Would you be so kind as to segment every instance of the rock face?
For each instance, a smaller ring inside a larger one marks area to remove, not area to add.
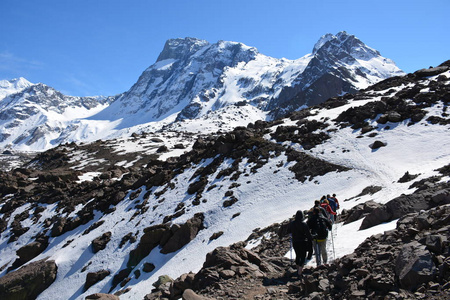
[[[85,291],[98,282],[102,280],[111,273],[107,270],[101,270],[97,272],[91,272],[86,275],[86,279],[85,283],[84,288]]]
[[[106,232],[101,236],[97,238],[92,241],[92,248],[94,253],[98,253],[97,252],[106,248],[106,246],[111,239],[111,232]]]
[[[120,298],[118,296],[110,294],[100,293],[94,293],[96,294],[92,294],[86,297],[85,300],[119,300]]]
[[[366,229],[379,224],[400,218],[406,214],[413,212],[417,212],[421,210],[426,210],[441,205],[450,204],[450,184],[448,183],[426,189],[410,195],[403,195],[392,200],[380,207],[373,209],[364,219],[361,225],[360,229]]]
[[[433,261],[433,257],[427,247],[416,241],[407,244],[402,247],[395,263],[395,270],[401,287],[410,290],[416,290],[420,285],[425,284],[433,280],[438,273],[438,271]]]
[[[5,300],[22,300],[34,299],[43,291],[51,285],[56,278],[57,270],[57,266],[54,261],[47,261],[44,259],[39,261],[33,262],[23,267],[0,278],[0,299]]]

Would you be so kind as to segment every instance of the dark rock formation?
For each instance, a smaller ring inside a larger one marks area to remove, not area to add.
[[[379,224],[397,219],[409,213],[416,212],[423,210],[427,210],[436,206],[450,203],[450,183],[445,183],[437,186],[433,186],[410,195],[402,195],[388,202],[382,206],[375,209],[365,217],[361,225],[360,229],[366,229]]]
[[[120,300],[119,296],[114,295],[110,294],[100,293],[96,293],[94,294],[93,294],[86,296],[85,300]]]
[[[5,300],[24,300],[35,299],[38,295],[52,284],[56,278],[57,270],[57,266],[54,261],[48,261],[45,259],[31,263],[0,278],[0,299]]]
[[[101,250],[105,249],[107,245],[111,239],[111,232],[107,232],[102,235],[103,236],[98,237],[92,241],[92,249],[94,253],[96,253]]]
[[[381,207],[382,205],[376,202],[372,201],[367,201],[367,202],[356,205],[350,209],[348,210],[342,210],[342,211],[338,216],[338,222],[342,222],[345,224],[351,223],[364,217],[375,209]]]
[[[195,216],[182,225],[176,230],[172,231],[173,225],[171,229],[173,234],[163,246],[162,245],[161,253],[165,254],[169,253],[174,252],[180,249],[196,237],[199,231],[204,228],[203,223],[204,215],[200,213],[195,215]]]
[[[110,271],[106,270],[102,270],[95,272],[91,272],[86,275],[86,280],[84,286],[84,291],[88,290],[89,288],[98,282],[102,280],[109,275],[110,275]]]
[[[17,250],[17,255],[19,256],[13,264],[11,268],[12,269],[14,269],[24,264],[40,254],[41,253],[47,248],[48,244],[48,236],[43,236],[45,237],[41,237],[37,238],[35,242],[32,242],[24,246]]]
[[[383,147],[387,146],[387,144],[385,142],[379,141],[378,140],[376,141],[369,146],[371,149],[375,150],[380,148]]]

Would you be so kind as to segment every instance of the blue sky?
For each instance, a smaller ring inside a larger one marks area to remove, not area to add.
[[[155,62],[167,39],[182,37],[196,37],[214,43],[219,40],[236,41],[255,47],[263,54],[279,58],[296,59],[310,53],[316,41],[324,34],[345,31],[356,36],[369,46],[379,51],[382,55],[395,61],[398,66],[406,72],[437,65],[450,58],[450,24],[448,20],[450,0],[384,0],[372,1],[350,0],[346,1],[316,0],[311,1],[295,0],[229,0],[225,1],[205,0],[76,0],[0,0],[0,80],[24,77],[33,83],[42,82],[66,94],[78,96],[97,95],[112,95],[126,91],[135,83],[142,72]]]

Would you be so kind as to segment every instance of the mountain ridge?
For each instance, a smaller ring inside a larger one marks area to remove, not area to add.
[[[95,109],[84,107],[84,111],[55,115],[46,113],[47,109],[34,107],[43,112],[41,122],[30,119],[30,128],[17,126],[12,119],[0,125],[0,147],[25,151],[42,151],[62,143],[79,142],[90,142],[100,139],[108,139],[148,131],[157,131],[168,126],[175,130],[201,130],[206,122],[212,131],[228,130],[228,124],[239,117],[246,126],[242,113],[250,113],[249,120],[269,120],[279,118],[290,112],[322,102],[331,97],[358,90],[388,77],[403,74],[391,60],[381,57],[378,52],[367,46],[355,37],[344,32],[335,35],[326,35],[314,46],[313,53],[296,60],[276,59],[260,54],[257,49],[237,42],[220,41],[214,44],[195,38],[173,39],[167,41],[156,62],[144,71],[129,90],[119,95],[109,97],[87,98],[86,102],[98,102]],[[65,98],[55,92],[54,106],[64,105],[63,101],[73,101]],[[9,97],[22,97],[25,101],[28,94],[20,92]],[[45,93],[43,101],[49,101],[50,95]],[[241,107],[241,112],[234,110],[235,105]],[[76,98],[80,101],[85,98]]]

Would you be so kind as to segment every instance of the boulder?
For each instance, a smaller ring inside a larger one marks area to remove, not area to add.
[[[421,190],[416,193],[409,195],[402,195],[388,202],[382,206],[375,209],[365,217],[360,227],[361,230],[366,229],[379,224],[397,219],[409,213],[425,210],[441,205],[449,204],[450,200],[449,193],[450,187],[446,186],[444,188],[437,186],[435,187],[428,187],[427,189]],[[428,227],[426,217],[423,221],[419,216],[418,221],[420,226]]]
[[[416,241],[410,243],[403,246],[397,258],[395,265],[395,272],[401,287],[410,290],[414,290],[424,283],[428,283],[434,279],[438,272],[434,264],[432,255],[430,253],[425,247]]]
[[[143,272],[144,272],[148,273],[153,271],[156,268],[154,264],[146,262],[143,265],[143,270],[142,268]]]
[[[0,278],[0,299],[5,300],[24,300],[35,299],[40,293],[46,289],[55,281],[57,273],[57,266],[55,262],[56,261],[43,259],[29,264]]]
[[[182,297],[183,300],[208,300],[211,298],[204,297],[197,294],[192,290],[190,289],[188,289],[184,291]]]
[[[169,225],[165,224],[157,225],[145,228],[144,233],[140,240],[139,244],[137,246],[134,250],[130,251],[129,258],[127,265],[127,267],[134,267],[145,257],[157,246],[159,245],[164,236],[169,230]]]
[[[42,238],[40,238],[35,241],[24,246],[17,250],[16,254],[20,257],[14,262],[13,267],[16,268],[26,263],[34,258],[44,251],[47,248],[48,244],[48,236]]]
[[[171,253],[176,251],[180,249],[196,237],[199,231],[204,228],[203,223],[204,217],[203,213],[199,213],[194,215],[194,217],[190,219],[185,223],[180,226],[173,234],[163,246],[160,252],[164,254]]]
[[[119,300],[121,299],[117,296],[112,294],[99,293],[95,293],[88,296],[86,296],[85,300]]]
[[[345,224],[348,224],[364,217],[368,214],[370,213],[377,208],[381,207],[382,205],[372,200],[371,200],[364,203],[359,204],[348,210],[343,210],[341,214],[339,216],[339,221],[341,221]]]
[[[383,147],[387,146],[387,144],[381,141],[378,140],[376,141],[370,145],[368,146],[372,149],[375,150],[380,148]]]
[[[95,272],[91,272],[86,275],[86,280],[84,286],[84,291],[86,291],[92,286],[102,280],[110,274],[110,271],[106,270],[102,270]]]
[[[106,246],[111,239],[111,232],[107,232],[102,235],[103,236],[98,237],[92,241],[92,248],[94,253],[96,253],[106,248]]]

